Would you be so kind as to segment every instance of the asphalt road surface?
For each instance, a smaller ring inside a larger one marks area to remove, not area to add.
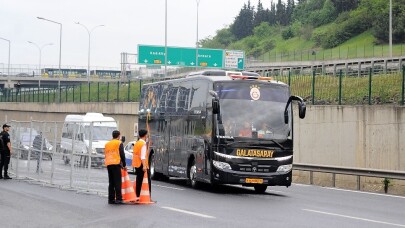
[[[289,188],[281,187],[270,187],[265,194],[255,194],[251,188],[224,186],[219,189],[214,189],[207,185],[203,185],[201,189],[195,190],[188,187],[183,179],[171,179],[165,182],[157,181],[152,181],[152,199],[158,202],[152,205],[107,205],[107,197],[103,194],[87,194],[82,191],[65,190],[38,184],[38,181],[14,180],[0,180],[0,227],[155,227],[307,227],[349,227],[405,227],[405,197],[369,193],[295,184]],[[135,176],[131,175],[132,181]]]

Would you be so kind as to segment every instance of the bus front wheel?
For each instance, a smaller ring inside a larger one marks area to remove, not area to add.
[[[196,179],[197,173],[196,165],[194,160],[193,160],[189,168],[188,173],[189,181],[188,181],[192,188],[198,188],[198,183]]]
[[[255,185],[254,188],[256,193],[261,193],[259,194],[265,193],[266,189],[267,189],[267,185]]]
[[[158,179],[158,175],[155,172],[155,165],[154,156],[155,155],[151,154],[149,160],[149,168],[151,177],[150,178],[154,180],[157,180]]]

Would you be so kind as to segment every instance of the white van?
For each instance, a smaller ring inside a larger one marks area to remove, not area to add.
[[[61,142],[61,150],[63,153],[63,159],[65,164],[69,164],[73,153],[76,157],[80,157],[80,160],[76,161],[80,165],[86,165],[87,163],[89,152],[91,152],[91,165],[94,166],[101,167],[104,163],[104,149],[107,142],[112,139],[112,132],[117,129],[117,122],[111,117],[107,117],[100,113],[87,113],[84,115],[67,115],[63,124]]]

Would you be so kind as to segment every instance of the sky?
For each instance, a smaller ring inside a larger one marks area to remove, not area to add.
[[[62,24],[62,41],[61,62],[62,66],[87,68],[88,56],[89,35],[85,28],[74,22],[79,22],[84,25],[90,30],[99,25],[106,25],[96,28],[91,32],[90,65],[94,67],[104,67],[119,68],[121,61],[120,53],[124,52],[136,54],[138,45],[165,45],[165,0],[63,0],[0,0],[0,37],[11,41],[10,64],[14,66],[39,65],[39,48],[27,41],[30,41],[42,47],[41,66],[58,67],[59,61],[59,51],[60,25],[36,18],[42,17]],[[194,47],[197,39],[197,0],[167,0],[167,46],[184,47]],[[242,7],[249,0],[200,0],[198,11],[198,39],[214,36],[216,31],[232,23]],[[0,39],[0,68],[7,68],[8,58],[8,42]],[[270,0],[266,1],[262,0],[264,8],[269,8]],[[256,7],[258,0],[251,0],[251,4]],[[45,45],[51,43],[54,45]]]

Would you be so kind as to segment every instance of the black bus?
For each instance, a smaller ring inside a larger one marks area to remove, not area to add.
[[[292,179],[293,147],[293,132],[292,101],[297,99],[300,118],[304,118],[306,109],[305,102],[299,97],[290,95],[289,86],[283,83],[269,80],[262,80],[258,77],[235,78],[227,76],[202,76],[197,76],[146,84],[142,87],[139,113],[138,128],[149,129],[151,141],[149,151],[151,177],[156,179],[171,176],[187,178],[192,187],[197,187],[200,182],[205,182],[213,185],[232,184],[254,187],[255,192],[264,193],[268,186],[290,186]]]

